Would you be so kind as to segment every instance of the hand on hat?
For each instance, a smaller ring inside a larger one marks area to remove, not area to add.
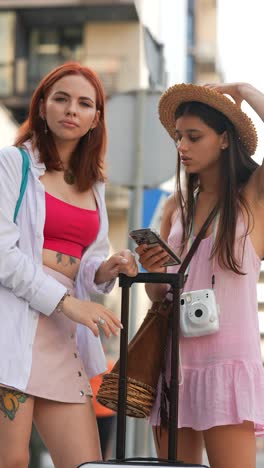
[[[204,86],[211,89],[216,91],[222,94],[226,94],[230,95],[238,106],[241,107],[241,104],[244,98],[242,94],[242,92],[241,87],[246,84],[244,83],[236,82],[238,83],[213,83],[205,84]]]

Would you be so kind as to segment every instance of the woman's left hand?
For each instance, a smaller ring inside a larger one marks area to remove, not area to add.
[[[95,280],[96,284],[100,284],[111,280],[117,277],[120,273],[124,273],[128,276],[136,276],[138,272],[138,267],[135,259],[135,255],[128,249],[119,252],[112,255],[109,259],[102,263],[97,271],[95,276]]]

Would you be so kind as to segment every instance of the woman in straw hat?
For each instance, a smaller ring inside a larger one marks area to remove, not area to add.
[[[175,250],[183,258],[211,210],[217,206],[217,214],[192,259],[183,291],[192,293],[182,297],[180,350],[181,362],[181,379],[179,393],[179,449],[178,458],[188,463],[201,463],[203,444],[206,448],[210,464],[213,468],[252,468],[256,466],[256,451],[255,434],[260,435],[264,428],[264,373],[262,365],[258,322],[256,285],[264,252],[264,165],[260,166],[251,158],[257,147],[257,136],[253,123],[240,107],[242,100],[247,102],[264,121],[264,95],[247,83],[232,84],[200,86],[181,84],[169,88],[161,98],[159,106],[160,121],[176,143],[178,155],[177,178],[177,193],[167,200],[162,219],[161,235]],[[137,248],[141,263],[146,270],[153,272],[165,271],[162,265],[167,254],[158,247],[148,249],[145,244]],[[164,285],[147,285],[147,292],[152,301],[160,300],[167,293]],[[155,440],[160,457],[167,457],[167,432],[154,430],[161,440]],[[160,381],[157,398],[150,418],[152,426],[160,426]],[[182,188],[182,168],[185,174],[185,189]],[[168,271],[176,273],[179,267],[169,267]],[[196,299],[201,301],[199,307],[191,305]]]

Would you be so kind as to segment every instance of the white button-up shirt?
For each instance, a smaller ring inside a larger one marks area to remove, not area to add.
[[[27,187],[18,213],[16,225],[13,220],[15,208],[19,195],[22,176],[22,157],[17,147],[7,147],[0,150],[0,357],[0,383],[12,386],[22,391],[26,389],[32,365],[32,349],[38,323],[39,312],[49,316],[53,311],[67,289],[55,279],[43,271],[42,264],[43,234],[45,219],[45,188],[38,178],[45,173],[45,164],[38,162],[38,152],[33,150],[28,142],[24,145],[30,157],[30,166]],[[104,196],[106,191],[103,183],[98,183],[93,187],[100,214],[100,228],[96,239],[86,251],[82,257],[75,284],[76,296],[81,299],[89,299],[91,293],[100,292],[108,292],[113,288],[114,281],[98,286],[94,284],[94,277],[97,269],[107,256],[109,251],[108,230],[108,222]],[[105,359],[100,339],[95,337],[90,329],[81,325],[77,325],[77,339],[80,352],[87,373],[90,377],[106,370]]]

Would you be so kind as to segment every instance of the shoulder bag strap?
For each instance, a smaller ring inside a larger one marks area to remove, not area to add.
[[[16,222],[17,217],[18,213],[24,194],[27,184],[28,178],[29,162],[29,158],[27,153],[24,149],[20,148],[18,148],[21,154],[22,158],[22,177],[19,197],[16,204],[14,215],[14,222]]]
[[[218,208],[216,205],[213,210],[212,210],[204,223],[186,255],[178,271],[178,273],[184,274],[193,256],[206,232],[211,223],[217,214]],[[170,398],[170,390],[167,383],[165,375],[166,371],[166,362],[167,350],[165,347],[163,361],[161,371],[162,377],[161,384],[160,407],[161,426],[168,427],[168,407],[167,402]],[[174,387],[174,392],[176,392],[176,398],[178,402],[178,386]],[[178,341],[177,335],[175,340]]]
[[[193,242],[183,261],[178,271],[178,273],[184,273],[186,270],[194,254],[198,247],[208,228],[217,214],[218,208],[219,207],[215,206],[207,218]]]

